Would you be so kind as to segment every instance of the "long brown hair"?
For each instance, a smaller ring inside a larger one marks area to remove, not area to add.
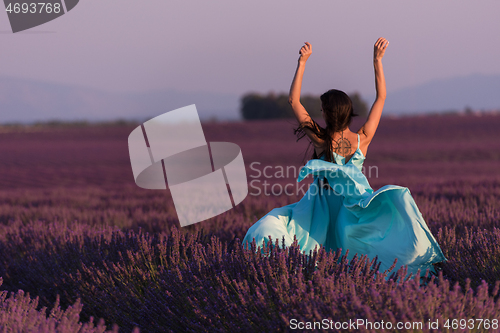
[[[317,122],[312,119],[308,122],[300,124],[298,128],[296,128],[294,132],[298,140],[302,139],[306,134],[304,130],[307,129],[311,130],[324,144],[323,151],[318,157],[317,155],[315,149],[311,158],[316,159],[324,155],[325,161],[332,161],[331,149],[332,145],[333,137],[336,132],[340,132],[350,125],[353,117],[358,116],[354,112],[351,100],[347,94],[342,91],[334,89],[331,89],[320,96],[323,110],[325,116],[326,128],[321,127]]]

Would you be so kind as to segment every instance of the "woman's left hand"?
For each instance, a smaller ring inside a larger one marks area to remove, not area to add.
[[[389,42],[387,39],[380,37],[376,42],[374,46],[374,61],[378,61],[382,60],[383,57],[386,49],[389,44]]]
[[[306,42],[305,41],[305,45],[301,47],[301,48],[299,52],[301,55],[299,59],[299,62],[303,62],[305,63],[311,54],[312,52],[312,47],[310,43]]]

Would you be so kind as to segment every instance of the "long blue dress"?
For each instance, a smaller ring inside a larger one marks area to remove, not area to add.
[[[408,265],[408,273],[416,274],[419,268],[423,276],[427,269],[436,272],[432,264],[446,260],[437,242],[431,233],[408,188],[394,185],[387,185],[374,192],[361,170],[365,158],[359,147],[360,138],[358,133],[358,147],[351,159],[345,164],[345,158],[332,151],[335,163],[317,159],[310,160],[300,171],[298,182],[302,181],[308,175],[314,175],[314,181],[300,202],[274,209],[254,224],[248,231],[243,241],[244,245],[254,239],[258,246],[268,241],[270,235],[273,241],[279,239],[280,246],[284,237],[286,247],[291,245],[295,235],[302,251],[307,253],[322,244],[327,251],[341,248],[344,254],[348,248],[350,260],[357,252],[359,256],[365,254],[371,259],[377,256],[381,263],[380,272],[390,268],[396,258],[398,259],[395,271],[403,265]],[[323,185],[326,178],[328,185]]]

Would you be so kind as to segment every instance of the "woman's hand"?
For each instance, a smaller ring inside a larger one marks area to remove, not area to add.
[[[374,46],[374,61],[378,61],[382,60],[383,57],[386,49],[389,44],[389,40],[388,42],[385,38],[380,37],[376,42]]]
[[[301,62],[305,63],[311,54],[312,52],[312,48],[310,43],[306,42],[305,41],[305,45],[300,48],[299,54],[301,54],[301,56],[299,58],[299,62]]]

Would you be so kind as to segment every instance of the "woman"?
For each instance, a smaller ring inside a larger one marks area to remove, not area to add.
[[[300,125],[297,131],[299,135],[307,135],[314,146],[314,157],[301,169],[298,181],[302,180],[308,175],[314,175],[314,181],[305,195],[299,202],[273,210],[253,225],[248,231],[243,241],[244,245],[255,239],[258,246],[269,240],[284,239],[285,245],[290,246],[296,236],[300,248],[307,253],[322,244],[328,250],[349,250],[349,260],[357,253],[371,258],[378,257],[383,271],[389,268],[397,257],[396,269],[404,265],[408,265],[408,272],[416,274],[419,268],[423,276],[428,268],[435,273],[433,264],[446,260],[439,246],[427,226],[408,189],[394,185],[387,185],[374,192],[361,170],[369,145],[379,124],[386,96],[386,89],[382,63],[382,59],[389,43],[385,38],[379,38],[374,45],[374,64],[376,88],[376,99],[364,125],[355,133],[350,130],[349,126],[354,115],[351,101],[345,93],[337,90],[329,90],[321,96],[323,118],[326,123],[326,128],[320,127],[309,115],[300,102],[301,84],[306,62],[311,54],[311,44],[307,43],[301,48],[296,72],[290,89],[289,102]]]

